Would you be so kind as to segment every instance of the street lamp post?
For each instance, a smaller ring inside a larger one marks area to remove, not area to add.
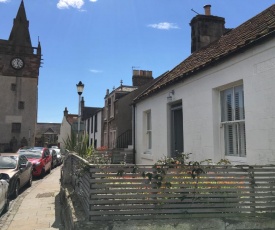
[[[81,111],[81,96],[83,92],[84,86],[84,85],[80,80],[78,84],[76,84],[77,88],[77,90],[79,97],[78,112],[78,122],[77,137],[77,141],[79,144],[79,139],[80,127]]]

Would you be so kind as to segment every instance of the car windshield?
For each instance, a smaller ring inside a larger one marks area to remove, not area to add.
[[[0,156],[0,169],[12,169],[16,168],[17,164],[17,159],[19,159],[15,156]]]
[[[34,158],[38,159],[41,158],[42,154],[41,151],[35,150],[28,150],[30,151],[19,152],[20,155],[23,155],[28,158]]]

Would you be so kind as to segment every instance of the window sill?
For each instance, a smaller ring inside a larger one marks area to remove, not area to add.
[[[247,159],[246,157],[234,156],[226,156],[224,157],[230,161],[232,165],[245,164],[247,164]]]

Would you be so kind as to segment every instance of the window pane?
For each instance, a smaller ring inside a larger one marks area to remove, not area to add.
[[[21,131],[21,123],[12,123],[12,132],[15,133],[20,133]]]
[[[239,155],[242,156],[246,156],[246,138],[245,127],[245,123],[241,123],[237,124],[239,125]]]
[[[152,138],[151,131],[148,131],[147,136],[148,134],[148,149],[151,149],[152,145]]]
[[[233,102],[233,96],[232,98],[233,93],[233,89],[232,88],[221,92],[221,97],[222,115],[222,122],[227,121],[232,121],[233,119],[233,108],[232,110]]]
[[[225,147],[226,155],[236,155],[238,151],[237,140],[237,135],[236,124],[226,124],[224,125],[225,131]]]
[[[146,113],[146,117],[145,115],[146,121],[145,120],[146,124],[145,122],[146,126],[146,145],[145,145],[147,149],[151,149],[152,145],[152,137],[151,124],[152,126],[151,121],[151,112],[149,111],[147,112]]]
[[[91,128],[90,132],[93,133],[93,117],[91,117]]]
[[[237,86],[239,87],[235,87],[234,90],[235,107],[235,120],[243,120],[245,118],[244,113],[244,108],[243,91],[243,86]]]
[[[90,119],[88,119],[87,125],[86,129],[88,134],[89,134],[90,124]]]
[[[96,120],[94,121],[95,125],[94,131],[97,132],[98,131],[97,128],[97,115],[96,113],[94,119]]]
[[[151,130],[151,114],[149,111],[147,114],[147,130]]]

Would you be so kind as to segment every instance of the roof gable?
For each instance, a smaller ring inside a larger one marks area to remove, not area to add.
[[[186,78],[210,65],[214,64],[223,59],[239,51],[249,47],[259,41],[267,37],[274,36],[275,32],[275,4],[259,14],[222,36],[221,38],[205,47],[195,52],[169,72],[142,94],[136,100],[140,100],[173,84]]]
[[[72,114],[68,114],[66,117],[67,122],[71,125],[76,122],[78,121],[78,115]]]
[[[37,123],[36,128],[36,137],[39,137],[43,135],[44,134],[59,134],[60,132],[60,128],[61,124],[59,123]]]

